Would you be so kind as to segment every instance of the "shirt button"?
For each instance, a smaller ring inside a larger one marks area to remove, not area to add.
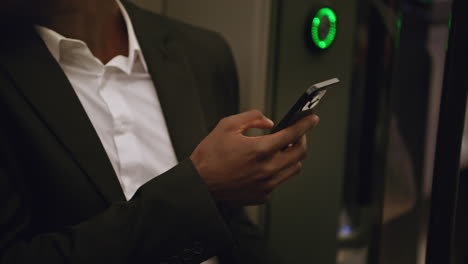
[[[126,132],[128,127],[125,121],[120,120],[116,120],[114,127],[115,130],[117,134],[122,134]]]

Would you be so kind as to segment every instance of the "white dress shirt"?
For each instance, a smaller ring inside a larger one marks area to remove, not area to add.
[[[37,31],[53,56],[57,60],[72,86],[94,127],[100,139],[116,173],[126,198],[130,200],[138,188],[153,178],[169,170],[178,163],[169,135],[165,120],[154,84],[148,71],[146,63],[129,16],[123,5],[118,1],[127,29],[129,41],[129,56],[116,56],[105,65],[93,55],[85,42],[68,38],[50,29],[40,26],[36,26]],[[201,264],[218,264],[216,257]]]

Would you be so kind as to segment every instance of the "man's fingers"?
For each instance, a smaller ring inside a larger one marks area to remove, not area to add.
[[[281,170],[285,170],[284,169],[292,166],[298,162],[299,162],[305,159],[307,154],[307,146],[306,137],[304,134],[297,143],[292,146],[286,149],[285,151],[279,152],[275,155],[271,161],[273,163],[277,164],[279,169]]]
[[[251,128],[269,129],[273,127],[273,122],[262,114],[262,113],[257,110],[251,110],[246,112],[236,115],[231,116],[223,119],[220,123],[223,125],[225,129],[229,130],[234,131],[240,130],[241,133]]]
[[[266,136],[264,138],[264,142],[274,151],[282,149],[290,144],[294,144],[296,142],[308,131],[319,123],[319,117],[315,115],[311,115],[313,116],[308,116],[299,121],[293,125],[282,130],[272,135]]]
[[[263,172],[259,175],[259,179],[263,180],[268,181],[275,177],[279,173],[284,170],[298,163],[306,158],[307,148],[306,138],[304,135],[298,142],[284,151],[279,151],[272,155],[265,158],[264,161],[266,161],[263,168]]]
[[[301,147],[306,148],[307,144],[307,136],[305,135],[303,135],[298,141],[290,144],[288,146],[284,151],[283,149],[283,153],[287,153],[295,150],[296,148]]]
[[[243,133],[248,130],[253,128],[264,129],[269,129],[273,128],[274,124],[271,120],[265,117],[263,117],[263,118],[255,120],[253,120],[244,124],[240,126],[240,133]]]
[[[269,184],[270,188],[275,188],[292,177],[298,174],[302,169],[302,162],[298,162],[283,170],[270,180]]]

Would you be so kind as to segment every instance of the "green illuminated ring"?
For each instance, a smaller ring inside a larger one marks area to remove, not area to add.
[[[336,35],[337,17],[335,13],[332,9],[328,8],[321,8],[312,20],[311,32],[311,36],[314,43],[318,48],[322,49],[326,49],[332,44],[334,40]],[[330,27],[329,31],[327,35],[324,39],[320,39],[319,32],[319,28],[322,21],[323,17],[327,17],[330,23]]]

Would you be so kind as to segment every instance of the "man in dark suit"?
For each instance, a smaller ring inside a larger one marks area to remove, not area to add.
[[[0,263],[203,263],[274,263],[260,234],[242,213],[242,206],[265,203],[276,186],[299,172],[306,150],[305,133],[319,122],[316,116],[305,118],[296,124],[273,135],[253,138],[245,137],[242,133],[251,128],[271,129],[272,122],[255,110],[237,115],[238,96],[235,67],[227,45],[218,35],[144,11],[129,3],[110,0],[81,0],[7,1],[1,7],[0,81]]]

